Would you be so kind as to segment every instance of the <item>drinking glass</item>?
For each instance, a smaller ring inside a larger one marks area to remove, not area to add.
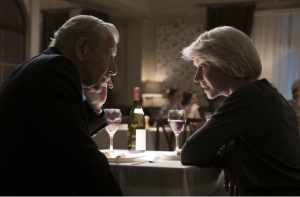
[[[175,151],[178,150],[179,150],[179,135],[182,130],[183,130],[186,120],[186,115],[185,110],[169,110],[168,113],[168,122],[171,128],[175,135],[176,140],[176,144]]]
[[[107,118],[108,126],[105,127],[105,128],[109,135],[110,141],[110,153],[113,153],[113,139],[114,135],[118,129],[121,123],[122,115],[120,109],[105,109],[106,116]]]

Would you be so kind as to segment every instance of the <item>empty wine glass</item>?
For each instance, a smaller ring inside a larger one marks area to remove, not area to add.
[[[105,128],[109,135],[110,139],[110,153],[113,153],[113,139],[114,135],[118,129],[121,123],[122,115],[120,109],[105,109],[105,111],[107,119],[108,124]]]
[[[185,110],[169,110],[168,113],[168,121],[171,128],[175,135],[176,140],[176,144],[175,151],[179,150],[179,135],[182,130],[183,130],[186,120],[186,115]]]

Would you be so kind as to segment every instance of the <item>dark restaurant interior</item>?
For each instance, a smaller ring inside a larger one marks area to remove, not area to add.
[[[78,15],[91,15],[115,25],[120,35],[115,61],[118,72],[116,76],[111,77],[115,87],[108,90],[106,101],[102,108],[119,108],[123,117],[121,126],[114,138],[114,149],[119,150],[127,148],[127,125],[121,127],[123,123],[127,124],[129,114],[133,104],[133,93],[135,87],[140,87],[141,100],[145,115],[151,117],[147,120],[147,150],[154,151],[174,151],[175,145],[175,139],[179,138],[179,148],[184,145],[188,137],[192,135],[205,124],[226,98],[225,96],[219,96],[213,99],[209,99],[203,87],[194,81],[196,69],[192,62],[183,60],[182,50],[196,40],[201,34],[220,26],[231,26],[246,34],[251,40],[258,53],[262,66],[262,73],[258,79],[266,79],[277,88],[279,93],[288,101],[293,99],[293,83],[300,79],[300,0],[0,0],[0,86],[19,65],[47,49],[55,31],[69,19]],[[120,156],[108,159],[112,172],[116,174],[116,180],[122,182],[120,187],[125,195],[167,195],[212,195],[216,196],[229,195],[224,190],[224,178],[223,171],[210,168],[207,172],[203,168],[189,167],[186,172],[177,158],[172,156],[164,160],[177,160],[176,167],[172,168],[172,163],[170,168],[163,166],[163,170],[159,169],[158,158],[146,161],[153,166],[157,164],[158,168],[146,169],[143,163],[140,168],[134,168],[129,164],[131,171],[122,169],[117,160]],[[179,137],[175,135],[169,127],[165,128],[168,122],[160,122],[158,117],[161,108],[168,99],[168,95],[172,89],[188,90],[195,93],[199,116],[194,119],[201,119],[201,124],[193,123],[193,118],[188,119],[182,133]],[[100,132],[92,138],[99,148],[107,150],[111,143],[106,132]],[[149,183],[140,175],[145,172],[145,177],[153,174],[152,170],[161,175],[160,179],[150,178],[152,186],[148,188],[148,194],[142,188]],[[161,173],[170,179],[174,171],[178,172],[180,181],[172,186],[169,179],[163,180]],[[137,178],[132,182],[126,182],[131,177]],[[176,187],[184,188],[177,192]],[[204,179],[199,178],[199,174],[203,175]],[[160,186],[164,188],[157,191]]]
[[[125,115],[131,107],[133,87],[142,87],[143,101],[143,107],[151,110],[153,117],[157,115],[159,109],[165,101],[166,91],[172,87],[194,90],[197,95],[200,113],[203,117],[204,111],[214,111],[224,99],[219,97],[213,100],[208,100],[202,90],[189,75],[193,75],[194,71],[192,64],[181,59],[180,51],[200,34],[207,30],[220,25],[231,25],[240,29],[250,36],[258,50],[265,68],[262,75],[275,85],[287,99],[291,99],[290,88],[293,82],[299,78],[299,43],[290,41],[298,37],[296,26],[283,32],[287,24],[284,20],[296,23],[296,17],[299,12],[300,2],[296,0],[181,0],[108,0],[18,0],[8,1],[2,0],[0,24],[1,37],[0,60],[0,83],[21,63],[46,49],[55,30],[63,24],[68,18],[80,14],[94,15],[106,21],[112,22],[118,28],[120,35],[120,41],[116,58],[118,73],[113,79],[115,84],[114,89],[109,91],[106,107],[119,107]],[[156,83],[156,88],[149,91],[146,87],[146,81]],[[279,35],[286,37],[287,44],[281,45],[280,41],[275,41]],[[276,54],[281,54],[281,58],[288,55],[287,59],[275,59]],[[274,22],[276,15],[282,16],[281,21]],[[270,38],[263,43],[259,41],[267,36]],[[161,97],[153,97],[153,93],[157,93]]]

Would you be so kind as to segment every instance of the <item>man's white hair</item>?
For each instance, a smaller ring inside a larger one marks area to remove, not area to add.
[[[93,16],[85,15],[79,15],[70,19],[65,23],[55,32],[54,37],[51,41],[49,46],[52,46],[60,48],[69,50],[75,47],[75,43],[79,38],[84,37],[88,40],[88,46],[93,50],[100,42],[106,38],[110,32],[113,36],[117,44],[119,41],[119,35],[118,31],[114,25],[110,23],[107,23],[100,19]]]

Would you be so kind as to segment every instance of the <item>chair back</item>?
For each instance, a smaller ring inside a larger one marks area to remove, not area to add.
[[[200,120],[202,121],[190,121],[188,127],[189,125],[190,132],[192,136],[193,134],[193,133],[203,126],[206,122],[205,120]]]
[[[128,124],[129,116],[122,116],[121,124]]]
[[[157,122],[156,128],[157,126],[156,135],[156,140],[155,144],[156,142],[155,149],[158,150],[159,150],[159,140],[160,142],[159,135],[159,131],[160,133],[159,128],[161,127],[163,131],[163,132],[168,144],[169,151],[172,151],[172,149],[174,134],[173,132],[167,132],[165,128],[165,125],[168,125],[168,119],[166,118],[159,118],[161,119],[157,119],[156,124]]]
[[[204,125],[206,122],[205,120],[200,118],[201,119],[187,118],[186,123],[186,124],[183,135],[183,142],[184,144],[186,140],[189,136],[187,136],[187,127],[189,127],[190,135],[191,136],[194,132]]]
[[[174,136],[175,136],[173,132],[165,129],[165,125],[168,125],[168,119],[166,118],[160,118],[162,119],[157,119],[156,123],[156,141],[155,148],[156,150],[160,150],[159,145],[159,140],[160,142],[159,136],[160,128],[162,128],[163,132],[167,142],[169,151],[173,151],[173,145],[175,145],[174,140],[175,140]],[[186,121],[186,124],[184,130],[181,135],[183,135],[183,144],[184,144],[188,136],[187,135],[187,127],[189,127],[190,135],[191,135],[198,129],[206,123],[207,122],[203,119],[192,119],[188,118]]]

